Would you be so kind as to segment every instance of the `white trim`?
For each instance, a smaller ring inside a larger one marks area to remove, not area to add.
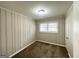
[[[68,52],[69,58],[72,58],[70,54]]]
[[[69,58],[72,58],[69,52],[68,51],[67,47],[66,47],[68,54]]]
[[[12,57],[23,50],[35,42],[37,41],[35,41],[31,42],[31,43],[27,45],[23,48],[17,51],[8,57],[11,58]]]
[[[38,41],[50,44],[57,45],[63,47],[65,47],[65,45],[54,43],[49,42],[41,40],[36,40]]]

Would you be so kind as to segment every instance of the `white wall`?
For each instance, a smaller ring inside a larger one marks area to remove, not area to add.
[[[74,29],[73,25],[74,27],[73,23],[74,25],[73,20],[74,22],[73,13],[73,6],[71,6],[68,11],[66,17],[65,25],[66,23],[65,28],[65,38],[66,46],[68,53],[70,57],[73,57],[73,39],[74,41],[73,36],[73,27]]]
[[[41,19],[36,21],[36,27],[37,33],[36,31],[37,38],[35,39],[42,41],[44,41],[57,44],[64,46],[65,44],[65,32],[64,34],[65,30],[65,23],[64,16],[60,16],[56,17],[50,17],[45,19]],[[39,32],[39,25],[40,23],[44,23],[45,22],[58,22],[58,33],[51,33]]]
[[[28,17],[13,11],[5,9],[6,8],[0,8],[0,54],[3,55],[9,56],[16,52],[17,51],[21,49],[32,42],[33,40],[34,42],[35,36],[35,25],[34,21],[30,18],[28,18]]]
[[[75,2],[73,2],[72,6],[70,8],[67,13],[66,22],[66,37],[69,37],[69,39],[66,39],[66,45],[68,52],[69,53],[71,57],[78,58],[79,58],[79,2],[77,1]]]
[[[72,57],[79,58],[79,1],[77,1],[73,3],[74,11],[74,51],[73,49],[74,53],[74,56]]]

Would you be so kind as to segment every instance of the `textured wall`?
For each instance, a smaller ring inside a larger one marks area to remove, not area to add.
[[[25,16],[13,11],[2,8],[0,8],[0,54],[3,55],[9,56],[19,50],[27,45],[33,41],[34,41],[35,35],[35,24],[33,20]]]
[[[37,34],[36,32],[37,36],[37,40],[47,41],[48,42],[62,45],[64,46],[65,44],[65,32],[64,34],[65,30],[65,23],[64,16],[60,16],[56,17],[50,17],[45,19],[37,20],[36,22],[36,26]],[[44,22],[57,22],[58,24],[58,33],[51,33],[39,32],[39,24]]]

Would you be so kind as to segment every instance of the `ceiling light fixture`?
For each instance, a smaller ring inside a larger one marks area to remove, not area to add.
[[[38,9],[38,14],[40,15],[44,15],[45,14],[45,10],[44,9],[40,9],[39,11]]]
[[[49,15],[50,14],[50,10],[48,8],[44,7],[40,6],[42,7],[39,7],[33,8],[33,13],[36,17],[43,18]]]

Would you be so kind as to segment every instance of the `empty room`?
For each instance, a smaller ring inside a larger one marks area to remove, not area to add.
[[[79,38],[79,2],[77,1],[0,1],[0,58],[78,58],[79,56]]]

